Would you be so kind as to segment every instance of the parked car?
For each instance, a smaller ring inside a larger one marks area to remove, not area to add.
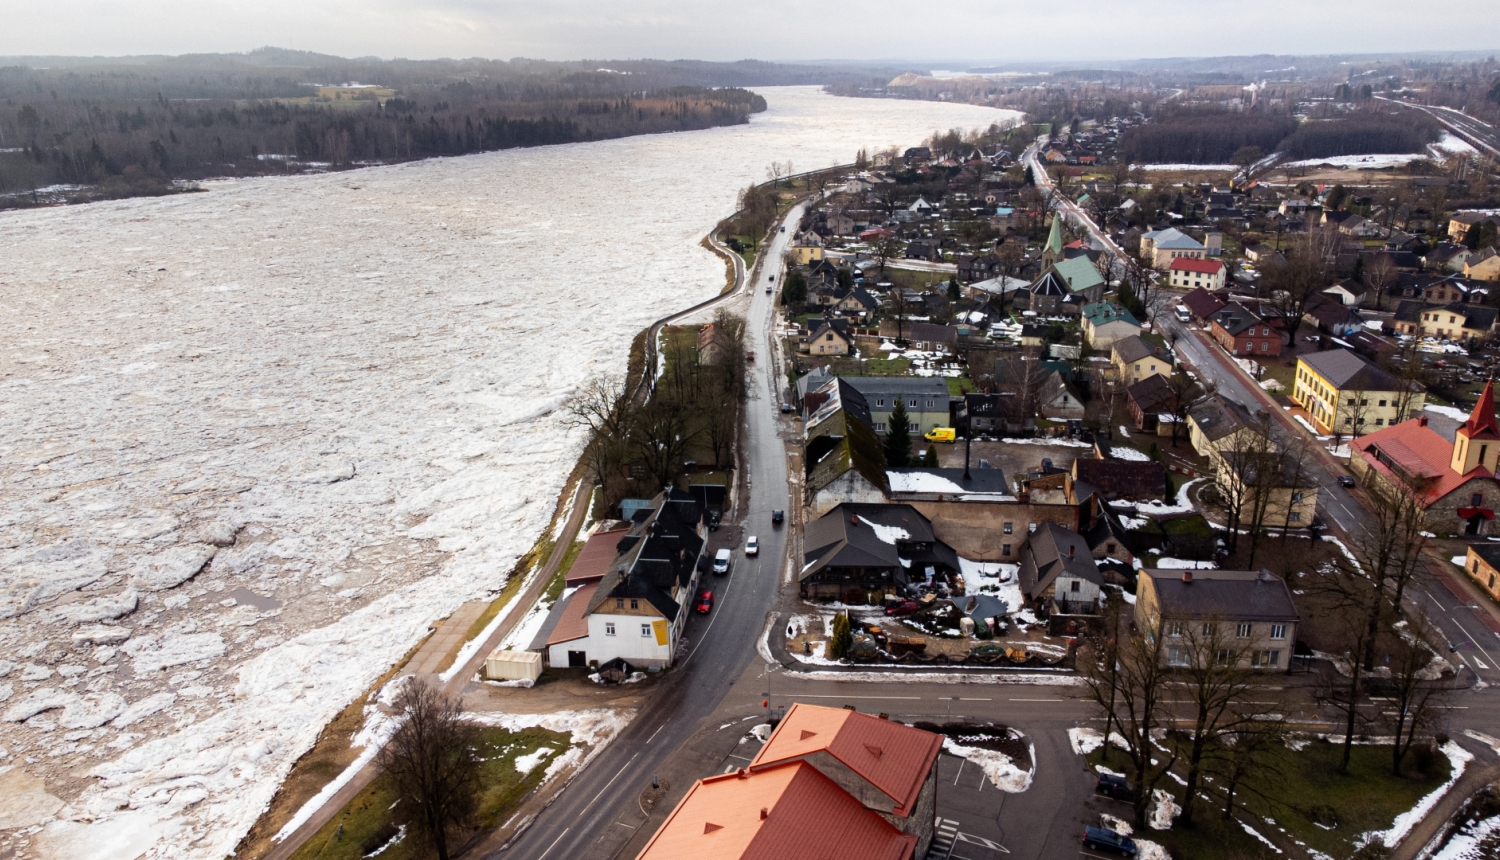
[[[748,539],[743,553],[748,557],[758,556],[758,541],[757,537],[752,535]]]
[[[921,605],[916,601],[908,599],[904,599],[887,605],[885,608],[885,615],[894,617],[911,615],[921,609]]]
[[[780,409],[781,413],[786,414],[791,413],[793,409],[791,404],[787,402],[781,402]]]
[[[700,614],[708,614],[712,609],[714,601],[714,593],[710,590],[704,590],[701,595],[696,606],[696,611]]]
[[[1104,773],[1099,775],[1096,785],[1096,792],[1118,800],[1128,800],[1134,795],[1127,779],[1123,775]]]
[[[956,430],[952,428],[935,427],[922,437],[928,441],[950,443],[954,442],[956,438]]]
[[[783,523],[784,519],[784,511],[778,509],[772,511],[772,519],[773,525],[779,525]]]
[[[1083,839],[1084,848],[1108,850],[1121,854],[1127,857],[1135,857],[1137,853],[1137,847],[1133,840],[1112,830],[1100,827],[1088,826]]]
[[[719,575],[727,574],[729,572],[732,554],[730,549],[726,548],[721,548],[716,552],[712,570],[714,574]]]
[[[1350,476],[1342,475],[1337,477],[1337,482],[1341,487],[1350,488],[1354,488],[1356,485],[1355,479]]]
[[[710,531],[717,530],[720,524],[722,516],[721,512],[717,510],[710,510],[708,517],[708,527]]]

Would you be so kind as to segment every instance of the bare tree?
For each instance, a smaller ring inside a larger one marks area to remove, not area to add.
[[[1224,795],[1223,819],[1229,820],[1233,817],[1237,796],[1249,777],[1267,772],[1277,772],[1276,751],[1284,747],[1285,727],[1284,718],[1269,717],[1247,722],[1223,734],[1209,750],[1207,768],[1220,782]]]
[[[1167,379],[1173,396],[1171,413],[1174,420],[1171,435],[1173,447],[1177,447],[1179,440],[1186,431],[1186,421],[1193,404],[1203,396],[1204,391],[1197,381],[1185,371],[1180,371]]]
[[[476,811],[481,785],[477,726],[464,720],[461,700],[413,676],[404,685],[395,703],[402,714],[403,723],[376,758],[380,768],[410,812],[414,829],[428,841],[441,860],[449,860],[448,830],[468,825]]]
[[[1227,551],[1231,554],[1238,552],[1240,529],[1248,513],[1254,530],[1263,523],[1268,493],[1266,483],[1277,456],[1276,444],[1270,433],[1269,417],[1262,413],[1256,425],[1236,434],[1229,450],[1219,450],[1215,465],[1214,484],[1224,508],[1227,531],[1225,538]]]
[[[1425,612],[1409,619],[1409,623],[1392,642],[1390,668],[1389,709],[1384,712],[1394,736],[1392,774],[1399,777],[1404,759],[1420,736],[1440,724],[1445,698],[1453,687],[1447,678],[1432,678],[1431,673],[1436,656],[1428,641],[1436,637],[1433,625]]]
[[[1146,635],[1146,631],[1123,636],[1114,647],[1106,647],[1079,661],[1084,684],[1084,696],[1090,699],[1118,725],[1138,791],[1134,800],[1134,819],[1137,827],[1144,827],[1154,788],[1175,763],[1177,756],[1175,749],[1161,762],[1154,735],[1171,720],[1165,699],[1168,694],[1164,637],[1159,635]]]
[[[1281,313],[1288,344],[1293,344],[1308,306],[1315,296],[1330,285],[1334,264],[1343,245],[1343,236],[1334,228],[1314,228],[1303,234],[1299,246],[1287,263],[1272,268],[1265,273],[1263,289],[1268,290],[1271,299]]]
[[[879,269],[881,276],[885,274],[887,263],[892,259],[897,258],[901,251],[901,240],[893,233],[886,231],[876,241],[872,249],[872,255],[879,265]]]
[[[1396,281],[1398,273],[1390,256],[1382,254],[1377,256],[1373,262],[1365,268],[1363,279],[1365,287],[1376,292],[1377,308],[1384,309],[1387,291]]]
[[[1192,823],[1206,752],[1230,733],[1261,719],[1261,712],[1247,702],[1254,674],[1249,667],[1252,648],[1249,640],[1237,638],[1234,623],[1217,616],[1182,622],[1183,628],[1173,639],[1182,652],[1181,667],[1173,687],[1181,692],[1193,711],[1192,723],[1188,731],[1187,773],[1183,797],[1181,823]]]
[[[1288,478],[1293,491],[1285,510],[1282,539],[1284,545],[1291,528],[1298,500],[1297,494],[1303,484],[1314,472],[1316,461],[1311,444],[1302,436],[1288,438],[1283,453],[1283,472]]]
[[[1371,580],[1359,565],[1342,558],[1330,569],[1317,571],[1308,588],[1320,595],[1325,608],[1321,615],[1337,642],[1335,659],[1346,674],[1344,679],[1330,678],[1327,698],[1331,706],[1340,711],[1344,719],[1344,737],[1339,772],[1347,775],[1354,737],[1361,722],[1369,719],[1359,711],[1359,694],[1365,674],[1364,655],[1373,652],[1375,633],[1367,619],[1379,616],[1381,597]]]
[[[618,491],[629,454],[626,442],[626,429],[630,423],[633,407],[622,377],[611,375],[600,375],[589,379],[570,401],[562,419],[565,424],[586,430],[590,437],[585,450],[585,460],[595,480],[602,486],[606,508],[618,501]]]

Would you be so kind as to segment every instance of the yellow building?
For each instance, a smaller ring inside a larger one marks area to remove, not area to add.
[[[1465,562],[1465,570],[1469,577],[1493,599],[1500,600],[1500,545],[1490,544],[1468,546]]]
[[[1425,395],[1417,383],[1399,380],[1347,349],[1336,349],[1299,357],[1292,397],[1308,414],[1315,424],[1319,433],[1355,436],[1397,424],[1421,412],[1425,403]],[[1416,389],[1408,392],[1403,387],[1408,385]]]
[[[790,262],[802,266],[821,261],[825,258],[824,248],[821,238],[816,234],[809,231],[798,237],[787,252]]]
[[[1487,248],[1482,252],[1469,258],[1465,263],[1463,273],[1466,278],[1489,281],[1500,281],[1500,255],[1495,248]]]
[[[1157,373],[1170,379],[1173,367],[1163,351],[1137,336],[1129,336],[1114,342],[1111,351],[1112,363],[1122,385],[1128,387]]]

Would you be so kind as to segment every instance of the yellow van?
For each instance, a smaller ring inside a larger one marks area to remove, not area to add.
[[[954,428],[934,427],[932,430],[925,434],[923,438],[931,442],[938,442],[951,443],[955,441],[956,437],[956,432]]]

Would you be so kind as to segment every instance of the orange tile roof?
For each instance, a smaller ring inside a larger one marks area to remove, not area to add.
[[[1463,475],[1450,468],[1453,445],[1429,426],[1423,417],[1405,421],[1364,436],[1353,442],[1352,447],[1375,469],[1385,477],[1404,485],[1405,481],[1376,457],[1371,448],[1383,454],[1410,475],[1431,480],[1425,487],[1412,488],[1424,507],[1431,505],[1473,478],[1493,478],[1494,474],[1487,468],[1479,467]]]
[[[565,577],[567,585],[575,585],[587,580],[602,578],[608,571],[611,563],[618,554],[616,547],[628,529],[620,529],[593,534],[587,541]]]
[[[918,838],[895,828],[809,764],[799,761],[753,771],[745,770],[704,779],[695,784],[640,853],[637,860],[782,860],[793,857],[809,860],[910,860]]]
[[[588,635],[586,611],[598,586],[598,580],[581,585],[569,598],[569,602],[547,640],[548,646],[582,638]]]
[[[895,814],[904,816],[910,814],[934,761],[941,750],[942,738],[938,735],[851,710],[820,707],[794,703],[770,738],[752,762],[751,767],[798,759],[824,750],[895,801]]]

